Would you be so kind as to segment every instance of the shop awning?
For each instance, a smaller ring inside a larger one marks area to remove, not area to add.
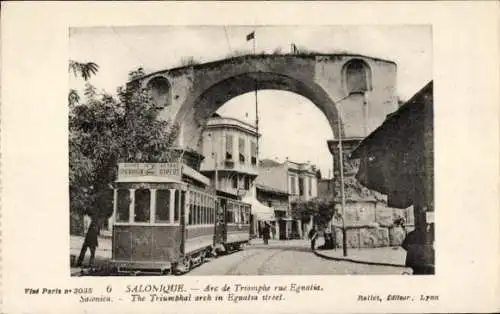
[[[242,199],[242,201],[251,205],[251,213],[257,217],[257,219],[261,220],[265,220],[269,221],[274,219],[274,210],[271,208],[261,203],[256,199],[250,196],[247,196]]]

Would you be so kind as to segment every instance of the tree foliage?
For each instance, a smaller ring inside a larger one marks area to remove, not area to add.
[[[86,81],[90,79],[91,76],[96,74],[98,72],[99,68],[99,67],[96,63],[92,62],[78,62],[73,60],[69,60],[69,66],[68,71],[73,73],[75,77],[80,76]]]
[[[69,132],[69,162],[70,206],[72,211],[92,215],[96,214],[101,217],[109,217],[112,213],[112,196],[110,185],[116,178],[118,162],[157,162],[168,161],[169,150],[177,135],[178,127],[169,121],[161,120],[157,118],[158,113],[146,90],[128,90],[122,87],[118,91],[118,98],[105,94],[99,94],[94,87],[88,84],[85,89],[85,100],[77,102],[70,100],[75,98],[70,97]]]
[[[324,226],[335,216],[339,216],[340,214],[335,207],[335,201],[332,195],[328,197],[316,197],[307,201],[299,201],[293,204],[292,209],[292,216],[297,219],[301,219],[306,222],[309,221],[309,217],[313,215],[316,224]]]

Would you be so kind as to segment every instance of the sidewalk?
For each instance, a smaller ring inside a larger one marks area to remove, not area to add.
[[[98,242],[99,246],[97,247],[95,257],[95,261],[96,265],[104,265],[111,259],[112,253],[112,243],[110,237],[104,237],[100,236]],[[70,238],[70,255],[75,255],[75,261],[78,257],[84,241],[84,237],[71,235]],[[82,268],[71,266],[71,275],[74,276],[79,274]],[[87,265],[89,261],[91,251],[87,250],[84,261],[83,260],[83,265]]]
[[[346,257],[343,256],[343,248],[338,248],[335,250],[315,250],[314,253],[318,256],[326,259],[342,261],[346,261],[365,264],[386,266],[405,267],[406,251],[400,247],[384,247],[382,248],[368,248],[362,249],[352,248],[348,248]]]

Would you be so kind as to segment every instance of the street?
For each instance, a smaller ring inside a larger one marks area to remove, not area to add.
[[[192,276],[215,275],[307,275],[378,274],[402,274],[403,269],[398,267],[371,265],[341,261],[335,261],[324,259],[315,255],[311,250],[309,241],[305,240],[275,241],[271,240],[268,246],[261,244],[254,240],[254,244],[250,245],[242,251],[237,252],[216,258],[192,270],[186,274]]]
[[[270,240],[268,245],[264,245],[261,239],[255,239],[243,250],[210,259],[205,263],[193,269],[185,275],[189,276],[222,275],[315,275],[378,274],[403,274],[405,268],[379,265],[369,265],[365,263],[328,259],[318,256],[311,251],[309,240],[290,240],[286,241]],[[401,252],[388,248],[371,250],[350,250],[349,257],[354,259],[375,262],[387,262],[394,263],[401,259]],[[111,238],[100,238],[100,245],[96,253],[96,264],[101,265],[106,265],[111,257]],[[71,254],[77,255],[84,239],[80,237],[72,237],[71,246]],[[341,249],[334,251],[320,251],[322,255],[337,257],[341,256]],[[80,272],[80,268],[72,267],[71,273],[77,276]],[[88,262],[88,252],[85,261]]]

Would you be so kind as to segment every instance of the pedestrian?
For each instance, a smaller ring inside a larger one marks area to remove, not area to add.
[[[264,244],[267,245],[268,245],[268,241],[270,237],[270,228],[267,222],[265,222],[262,232]]]
[[[319,236],[320,236],[320,232],[317,230],[315,226],[310,230],[309,235],[309,237],[311,241],[311,249],[314,251],[316,247],[316,241]]]
[[[333,240],[331,223],[328,223],[325,229],[324,235],[325,241],[324,248],[327,249],[333,249]]]
[[[77,266],[81,267],[87,250],[88,249],[90,250],[90,254],[89,267],[94,266],[96,248],[98,247],[98,238],[100,230],[100,220],[97,216],[92,216],[90,225],[86,234],[82,248],[78,259]]]
[[[412,269],[414,275],[434,274],[434,251],[432,247],[432,243],[427,239],[427,232],[419,229],[415,229],[407,234],[402,244],[403,249],[407,251],[405,266]]]

